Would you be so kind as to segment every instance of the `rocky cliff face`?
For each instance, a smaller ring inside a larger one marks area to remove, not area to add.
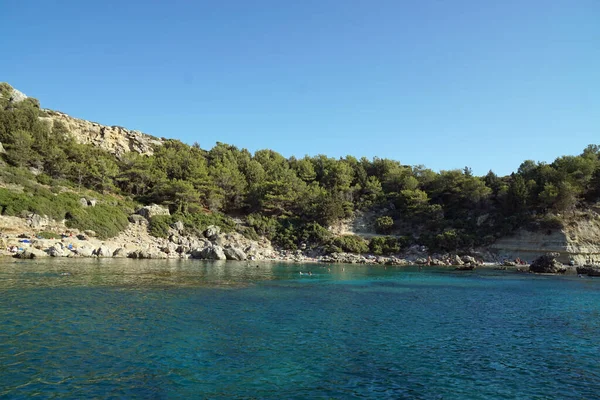
[[[58,123],[62,124],[70,135],[79,143],[86,144],[90,144],[101,148],[119,157],[128,152],[133,151],[142,154],[151,155],[155,145],[162,145],[162,140],[135,130],[130,130],[117,126],[108,126],[97,123],[75,118],[61,112],[45,109],[45,116],[40,118],[52,127]]]
[[[564,263],[574,262],[579,265],[600,263],[600,214],[591,210],[565,220],[563,229],[550,230],[533,232],[525,230],[519,230],[515,235],[500,239],[491,246],[491,250],[497,253],[500,258],[508,257],[513,259],[518,257],[529,262],[549,252],[561,253],[557,260]]]
[[[128,152],[133,151],[142,154],[151,155],[155,145],[162,145],[162,140],[135,130],[131,130],[117,126],[108,126],[93,122],[72,117],[64,113],[48,109],[43,109],[44,116],[39,118],[48,124],[51,128],[58,124],[62,124],[66,130],[78,143],[89,144],[99,147],[119,157]],[[28,96],[4,82],[0,82],[0,97],[9,104],[22,102],[29,98]]]

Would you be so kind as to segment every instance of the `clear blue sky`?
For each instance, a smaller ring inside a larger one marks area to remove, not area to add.
[[[550,162],[559,155],[579,154],[588,143],[600,144],[600,2],[596,0],[518,0],[496,1],[466,0],[358,0],[84,1],[78,0],[44,1],[0,0],[1,51],[0,78],[27,94],[40,99],[43,106],[109,125],[118,125],[211,148],[218,140],[254,151],[267,147],[287,156],[317,155],[393,158],[405,164],[423,164],[435,170],[470,167],[479,175],[491,169],[502,175],[515,171],[524,159]]]

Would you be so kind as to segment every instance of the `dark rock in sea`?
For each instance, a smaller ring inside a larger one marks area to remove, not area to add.
[[[600,266],[596,265],[583,265],[585,266],[578,267],[576,268],[577,274],[584,275],[599,277],[600,277]]]
[[[555,259],[561,255],[558,253],[546,253],[546,254],[534,260],[531,264],[529,268],[530,272],[541,273],[562,273],[566,272],[567,268],[560,262]]]
[[[474,264],[467,264],[455,268],[454,270],[459,271],[468,271],[476,269]]]

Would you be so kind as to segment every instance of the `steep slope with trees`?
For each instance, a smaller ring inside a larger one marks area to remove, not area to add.
[[[152,150],[129,146],[113,147],[114,135],[100,135],[95,131],[93,140],[76,140],[66,117],[51,118],[53,112],[41,109],[37,99],[18,97],[7,83],[0,85],[0,141],[4,149],[0,193],[0,206],[3,215],[20,215],[27,212],[41,213],[74,225],[91,211],[78,209],[77,199],[81,190],[94,191],[103,201],[103,208],[94,212],[107,214],[96,219],[122,221],[135,206],[155,203],[169,207],[172,216],[158,218],[150,228],[157,235],[165,235],[165,226],[180,220],[190,232],[197,232],[209,221],[217,221],[250,237],[265,236],[284,249],[317,248],[324,252],[343,251],[382,254],[396,253],[414,244],[427,246],[432,252],[451,252],[489,245],[522,229],[541,232],[568,229],[565,216],[575,217],[585,210],[588,218],[598,218],[591,207],[600,199],[600,147],[590,144],[580,155],[559,157],[551,164],[524,161],[517,172],[507,176],[498,176],[491,171],[485,177],[474,176],[470,169],[435,172],[422,166],[409,166],[390,159],[345,157],[338,159],[325,156],[286,158],[272,150],[248,151],[221,142],[208,150],[172,139],[147,138]],[[369,240],[354,236],[335,236],[327,228],[339,221],[351,218],[358,211],[367,211],[375,216],[372,225],[379,235]],[[113,236],[125,226],[120,221],[104,232]]]

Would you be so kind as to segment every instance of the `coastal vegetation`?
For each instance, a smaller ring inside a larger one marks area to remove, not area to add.
[[[324,155],[286,158],[271,149],[252,152],[219,142],[208,151],[196,143],[191,146],[174,139],[165,140],[149,155],[130,152],[117,156],[93,145],[77,143],[62,123],[47,124],[38,100],[30,98],[18,102],[10,101],[11,86],[0,84],[0,141],[4,149],[0,171],[0,209],[3,215],[14,216],[34,213],[65,221],[68,227],[94,231],[101,237],[115,236],[127,226],[127,216],[138,206],[154,203],[168,207],[172,215],[153,217],[149,227],[153,236],[166,237],[170,225],[179,221],[189,233],[202,232],[208,225],[219,225],[224,232],[237,231],[251,238],[266,237],[281,247],[289,249],[308,248],[359,253],[391,254],[414,244],[424,245],[434,251],[450,251],[488,244],[518,228],[545,229],[560,227],[564,215],[598,201],[600,197],[600,147],[591,144],[577,156],[563,156],[548,164],[527,160],[510,176],[497,176],[492,170],[484,176],[475,176],[469,168],[436,172],[421,165],[410,166],[391,159],[346,157],[335,159]],[[327,228],[357,213],[371,213],[374,236],[370,240],[351,235],[334,236]],[[79,202],[82,197],[98,199],[97,207],[86,207]]]

